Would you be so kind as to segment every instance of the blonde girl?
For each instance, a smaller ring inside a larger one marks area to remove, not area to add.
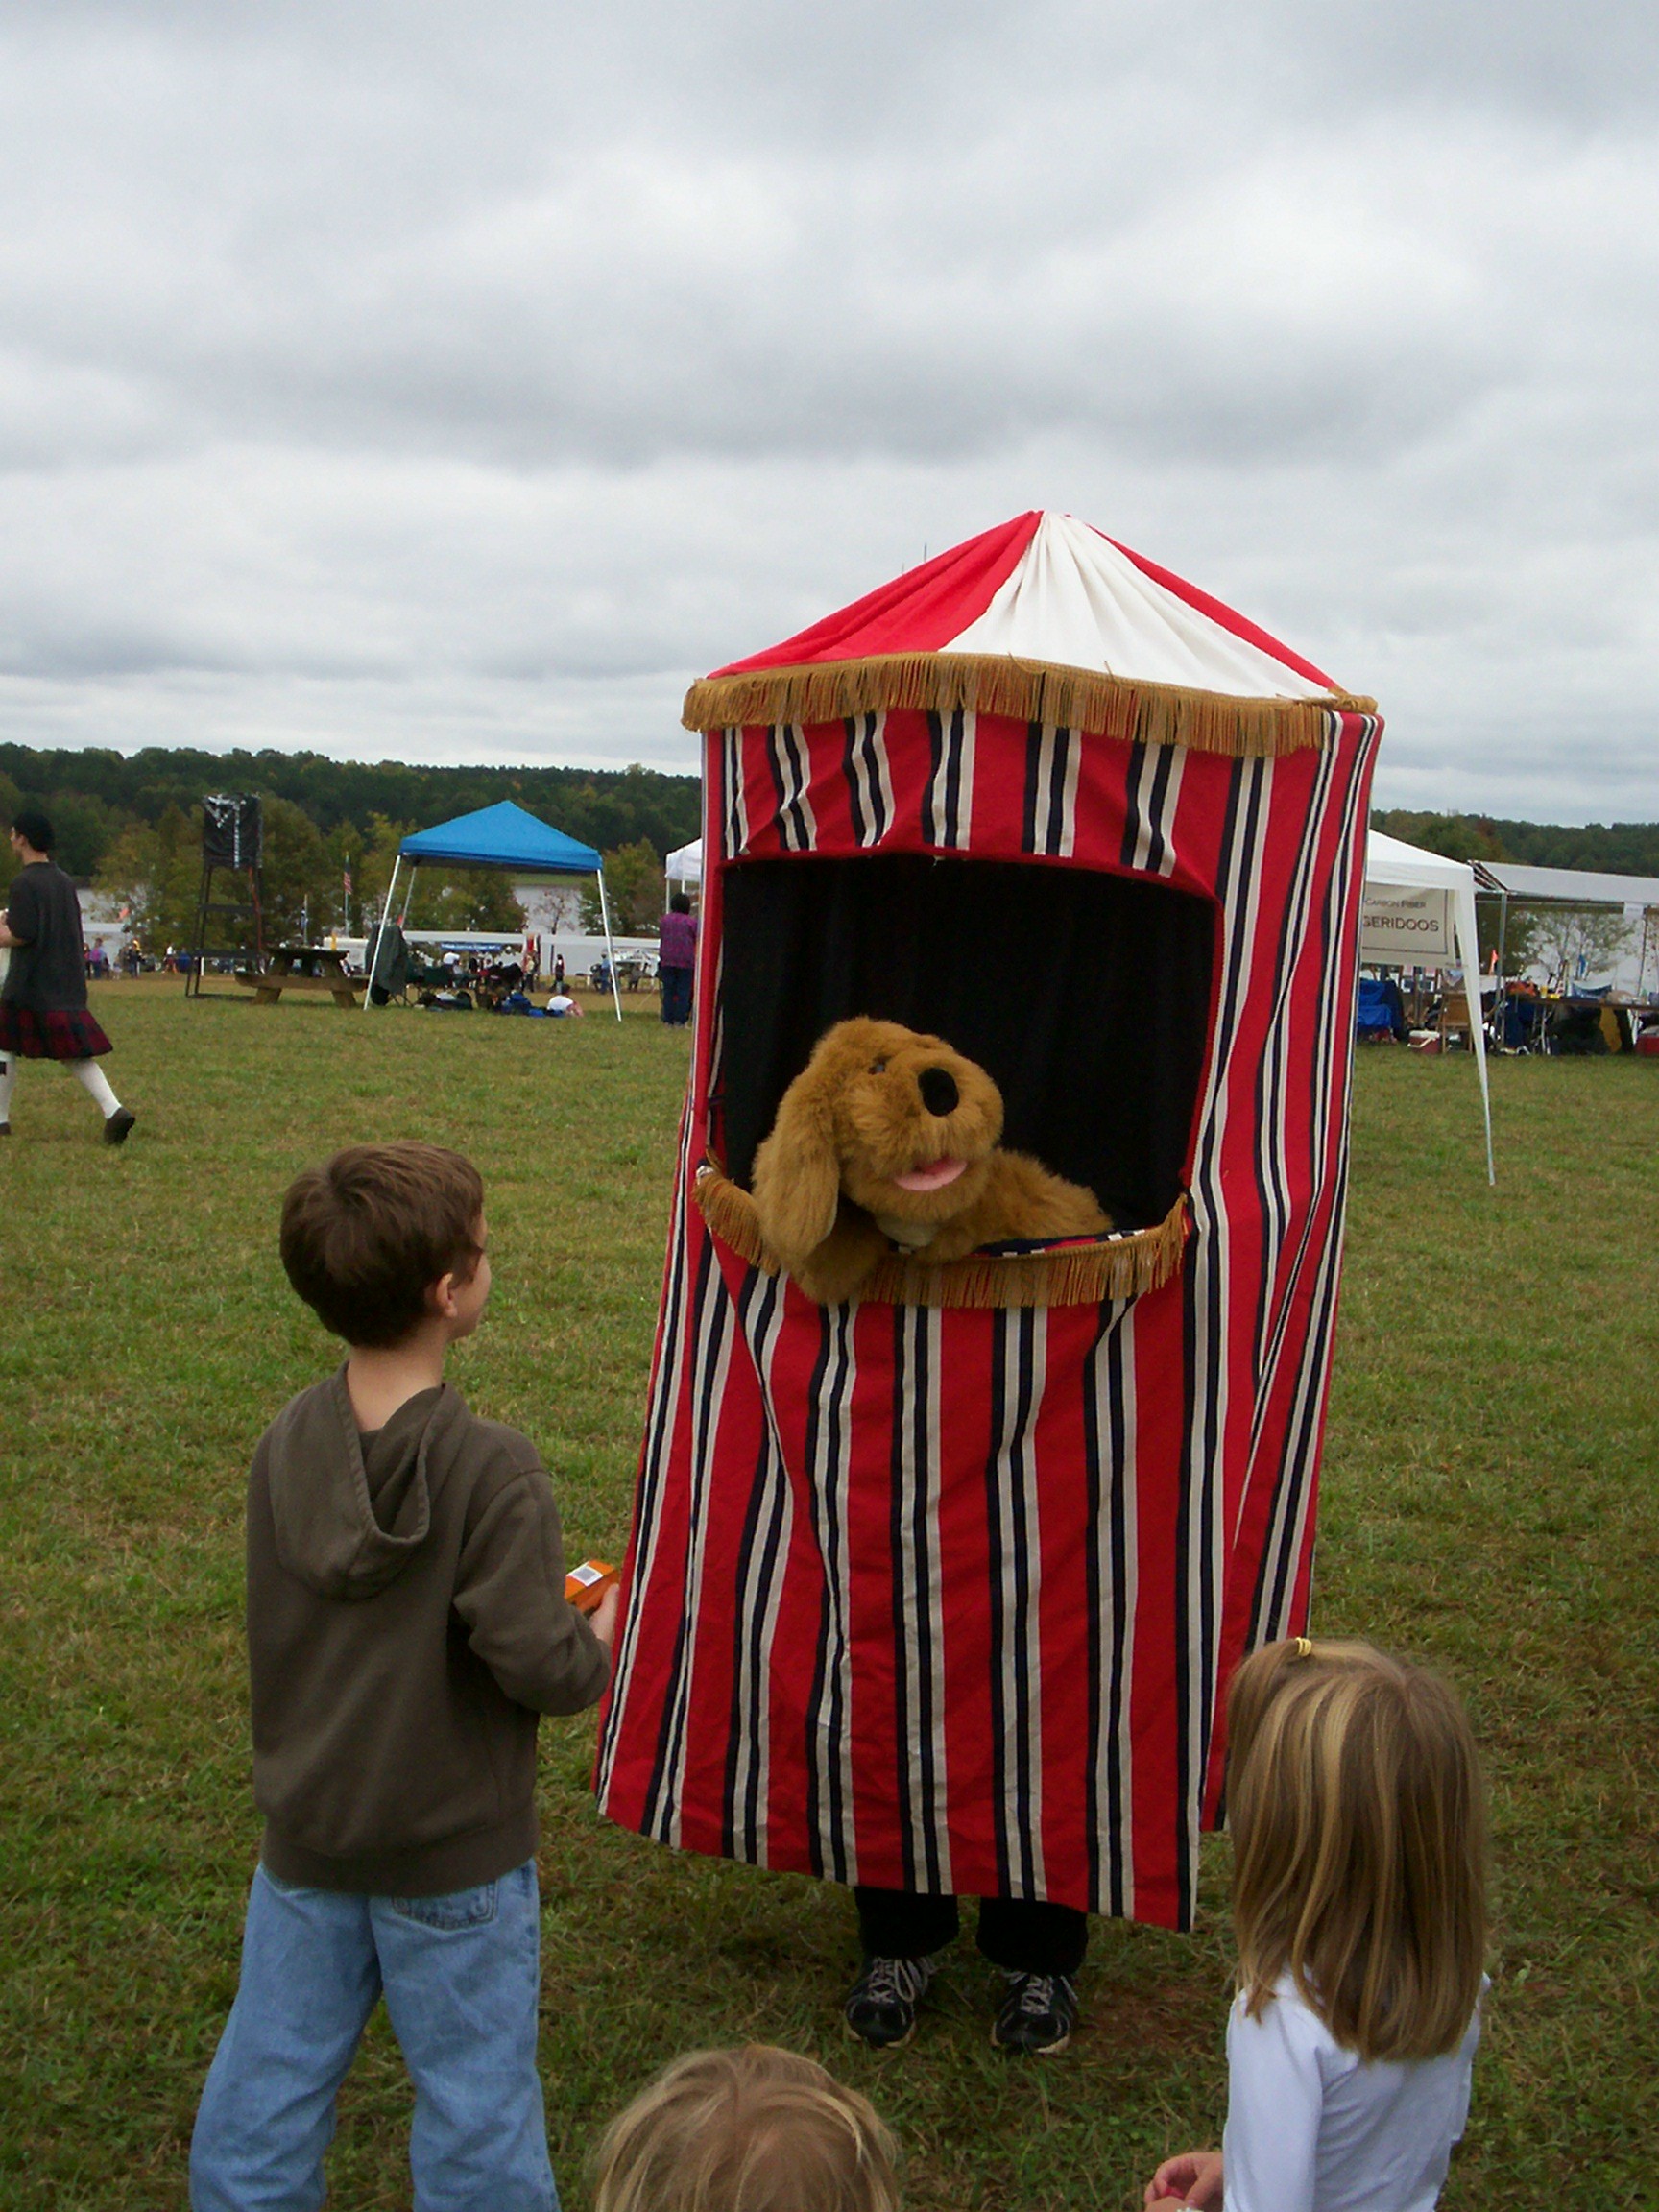
[[[894,2140],[866,2099],[837,2082],[819,2063],[782,2049],[753,2045],[686,2055],[670,2065],[611,2124],[595,2156],[594,2212],[900,2212]]]
[[[1193,2152],[1165,2161],[1145,2190],[1146,2207],[1217,2207],[1229,2212],[1432,2212],[1466,2119],[1484,1978],[1485,1804],[1472,1733],[1458,1699],[1439,1679],[1365,1644],[1297,1639],[1264,1647],[1238,1669],[1229,1696],[1229,1821],[1235,1843],[1233,1908],[1238,1956],[1238,1994],[1228,2024],[1229,2106],[1222,2152]]]

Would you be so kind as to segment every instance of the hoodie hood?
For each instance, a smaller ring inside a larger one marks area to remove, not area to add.
[[[395,1580],[427,1539],[431,1521],[427,1465],[430,1444],[460,1402],[446,1383],[419,1393],[401,1406],[381,1430],[366,1437],[358,1431],[343,1369],[295,1401],[271,1432],[268,1480],[277,1556],[281,1567],[325,1598],[350,1599],[372,1597]]]

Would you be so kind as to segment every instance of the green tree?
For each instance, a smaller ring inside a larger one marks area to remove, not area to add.
[[[21,807],[22,796],[20,788],[11,776],[0,770],[0,892],[8,887],[16,870],[15,857],[7,835],[15,812]]]
[[[423,867],[416,872],[416,891],[410,907],[409,927],[453,931],[496,931],[521,933],[526,926],[526,916],[505,871],[485,869],[448,872]]]
[[[165,809],[155,827],[129,823],[106,852],[94,878],[96,886],[128,906],[130,926],[151,951],[185,946],[193,935],[201,872],[201,829],[177,806]],[[209,936],[215,935],[215,926],[210,920]]]
[[[370,815],[366,830],[360,832],[353,873],[354,899],[358,907],[362,933],[366,933],[379,922],[399,845],[411,829],[410,823],[376,812]],[[400,893],[411,883],[406,870],[399,878]]]
[[[270,794],[262,795],[263,832],[262,885],[267,945],[324,937],[338,925],[339,884],[333,874],[331,856],[316,825],[294,802]]]
[[[337,929],[343,934],[363,934],[364,900],[356,874],[364,844],[361,834],[350,822],[342,821],[323,837],[323,860],[326,882],[319,911],[320,925],[325,923],[325,930]],[[348,875],[352,878],[349,898],[345,888]]]
[[[57,836],[54,857],[71,877],[81,879],[93,878],[104,855],[132,816],[94,795],[61,788],[52,793],[44,806]]]
[[[1476,902],[1478,935],[1484,969],[1492,953],[1499,950],[1502,934],[1502,973],[1508,977],[1520,976],[1537,961],[1537,912],[1510,903],[1505,917],[1500,901],[1481,897]]]
[[[662,860],[648,840],[641,838],[603,854],[606,893],[610,905],[613,930],[621,935],[655,934],[663,909],[665,887]],[[596,880],[589,879],[582,886],[580,904],[582,927],[589,934],[598,934],[602,926],[601,902]]]
[[[1525,911],[1531,927],[1531,962],[1544,967],[1553,982],[1564,984],[1578,978],[1582,960],[1584,975],[1590,982],[1604,977],[1631,949],[1636,929],[1619,909],[1606,907],[1577,909],[1554,906],[1541,906]],[[1511,926],[1517,911],[1511,906]]]
[[[416,929],[523,931],[527,920],[505,871],[484,869],[458,871],[424,866],[412,871],[406,866],[399,872],[394,918],[403,916],[405,927]],[[357,837],[358,857],[352,870],[360,933],[370,933],[378,923],[401,840],[410,833],[412,824],[373,813],[366,832]]]

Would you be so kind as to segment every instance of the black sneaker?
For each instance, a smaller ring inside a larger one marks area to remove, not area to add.
[[[104,1142],[110,1145],[120,1145],[125,1142],[136,1119],[135,1113],[121,1106],[106,1118],[104,1126]]]
[[[932,1960],[926,1958],[906,1960],[876,1957],[867,1959],[862,1973],[845,1998],[844,2016],[848,2031],[874,2049],[895,2048],[906,2042],[914,2030],[917,2006],[927,1989],[934,1972]]]
[[[1007,1972],[1007,1993],[992,2029],[992,2042],[998,2047],[1024,2056],[1058,2053],[1066,2048],[1076,2019],[1077,2002],[1074,1984],[1068,1976]]]

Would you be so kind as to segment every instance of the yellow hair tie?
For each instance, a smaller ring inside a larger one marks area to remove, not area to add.
[[[1305,1636],[1300,1636],[1295,1639],[1296,1656],[1299,1660],[1307,1660],[1312,1656],[1314,1647],[1311,1640]]]

